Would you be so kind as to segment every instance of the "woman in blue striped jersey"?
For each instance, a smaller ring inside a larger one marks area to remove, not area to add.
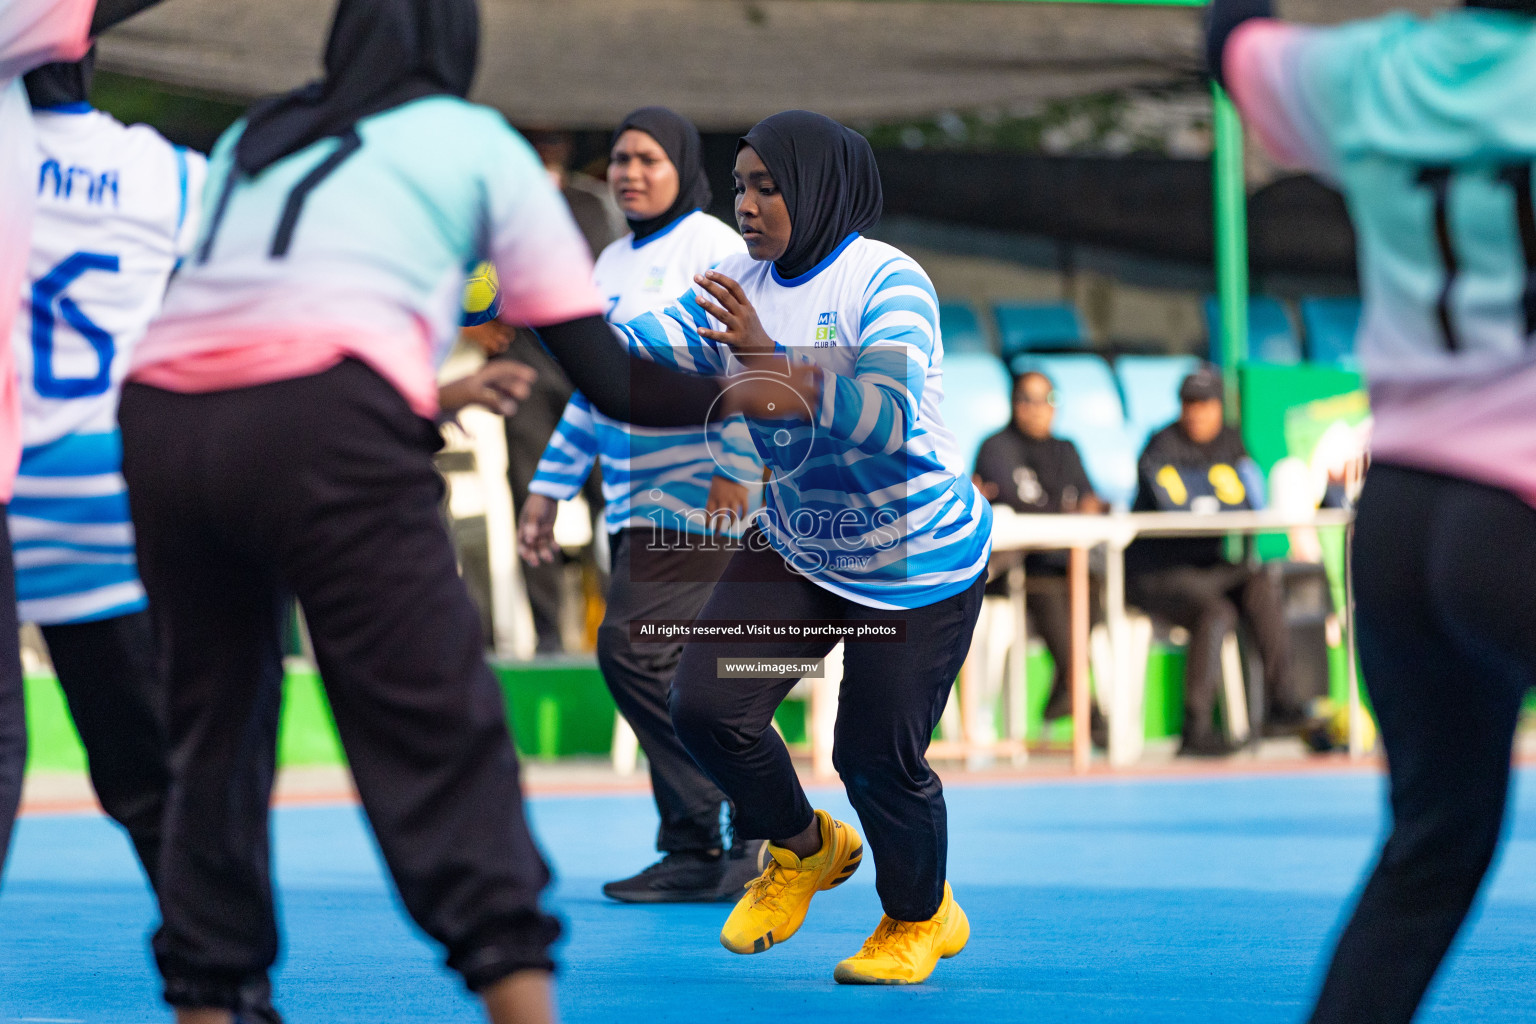
[[[752,419],[754,442],[772,472],[763,510],[699,618],[729,625],[771,621],[770,634],[688,647],[673,681],[673,724],[689,752],[735,803],[741,834],[770,840],[768,866],[737,904],[722,932],[722,944],[739,953],[762,952],[798,930],[813,894],[846,881],[861,861],[862,843],[853,828],[810,806],[771,719],[795,678],[721,674],[717,658],[820,658],[838,643],[826,627],[849,631],[833,758],[879,861],[877,886],[886,915],[859,953],[837,965],[835,977],[845,983],[918,983],[966,944],[969,927],[945,880],[947,834],[942,786],[923,755],[969,644],[980,602],[990,544],[990,508],[974,488],[940,416],[943,355],[934,289],[919,265],[898,250],[861,235],[879,220],[883,197],[873,154],[864,138],[824,116],[795,110],[770,117],[741,140],[736,163],[736,215],[749,251],[695,280],[701,290],[623,327],[633,345],[661,362],[699,373],[783,380],[782,419]]]
[[[699,769],[677,739],[667,708],[672,676],[681,654],[682,642],[638,643],[630,637],[630,621],[643,618],[689,620],[698,614],[733,551],[719,537],[736,537],[764,473],[743,420],[672,429],[634,427],[600,414],[579,391],[571,398],[541,459],[519,519],[519,548],[533,565],[559,558],[552,533],[558,501],[574,498],[600,460],[613,571],[604,620],[598,632],[597,655],[606,685],[646,754],[661,824],[656,843],[662,859],[634,876],[604,884],[603,894],[623,902],[711,902],[734,898],[753,875],[762,843],[737,842],[724,854],[721,827],[722,793]],[[612,135],[608,182],[633,231],[603,249],[593,273],[610,321],[620,322],[665,306],[694,276],[746,249],[738,232],[704,211],[711,198],[696,127],[665,107],[644,107],[629,114]]]

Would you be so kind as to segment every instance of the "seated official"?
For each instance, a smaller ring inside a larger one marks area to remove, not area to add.
[[[1214,731],[1214,705],[1221,679],[1221,651],[1225,636],[1244,620],[1255,637],[1263,663],[1267,727],[1282,729],[1299,725],[1305,716],[1289,690],[1289,640],[1278,588],[1257,566],[1225,561],[1223,537],[1141,539],[1125,551],[1127,600],[1147,612],[1189,631],[1181,755],[1219,755],[1233,748]],[[1210,511],[1255,509],[1263,506],[1261,476],[1236,430],[1225,425],[1221,374],[1207,365],[1186,378],[1180,387],[1181,418],[1152,436],[1139,460],[1139,487],[1132,511]]]
[[[1074,443],[1051,435],[1055,412],[1054,385],[1045,374],[1033,370],[1016,379],[1013,394],[1013,419],[1006,428],[986,440],[979,450],[974,471],[977,485],[988,500],[1005,504],[1018,513],[1101,513],[1106,506],[1095,494]],[[1050,652],[1055,666],[1050,694],[1043,713],[1047,723],[1071,714],[1070,663],[1070,604],[1066,585],[1067,557],[1065,552],[1032,552],[1025,557],[1027,612]],[[1006,594],[1006,569],[1017,564],[1017,553],[996,555],[988,594]],[[1091,729],[1096,745],[1105,746],[1108,728],[1097,705],[1092,708]],[[1094,618],[1101,618],[1096,587],[1091,589]]]

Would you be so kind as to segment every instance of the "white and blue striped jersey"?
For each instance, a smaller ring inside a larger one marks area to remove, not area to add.
[[[23,453],[10,515],[21,620],[53,624],[106,619],[143,609],[146,600],[137,572],[116,417],[120,389],[133,351],[160,307],[171,272],[196,235],[196,212],[206,171],[204,158],[174,146],[147,126],[128,127],[84,105],[38,112],[37,208],[31,256],[11,339],[21,392]]]
[[[827,590],[869,607],[907,609],[927,606],[967,589],[985,569],[990,552],[991,510],[975,488],[940,414],[943,351],[934,287],[918,264],[892,246],[852,234],[819,265],[796,279],[782,279],[773,265],[736,255],[717,269],[739,282],[768,333],[788,357],[820,366],[823,377],[821,405],[793,419],[749,421],[754,442],[772,472],[758,524],[790,565]],[[702,310],[692,289],[663,312],[646,314],[622,326],[632,346],[658,361],[698,373],[736,375],[749,372],[727,347],[702,338],[699,327],[720,327]]]
[[[740,521],[710,523],[705,509],[712,478],[720,475],[747,486],[754,496],[760,489],[763,469],[745,422],[739,418],[695,429],[657,429],[636,427],[613,420],[594,410],[579,392],[571,398],[543,456],[529,490],[557,500],[568,500],[577,494],[596,460],[600,462],[605,504],[605,527],[612,534],[628,527],[650,526],[697,535],[741,533]],[[693,276],[714,267],[726,257],[746,252],[741,235],[714,217],[697,210],[637,244],[631,234],[607,246],[595,264],[594,277],[611,322],[620,323],[663,307],[692,284]]]

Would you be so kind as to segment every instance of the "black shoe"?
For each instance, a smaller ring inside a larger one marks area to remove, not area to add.
[[[1260,732],[1266,738],[1298,736],[1304,733],[1313,721],[1306,712],[1299,710],[1275,710],[1266,715]]]
[[[610,898],[625,903],[668,903],[715,902],[719,899],[722,877],[728,862],[726,856],[696,851],[682,851],[667,854],[660,860],[632,877],[604,884],[601,891]]]
[[[1093,705],[1091,713],[1090,722],[1090,733],[1091,741],[1094,747],[1101,750],[1107,749],[1109,740],[1109,729],[1107,720],[1097,706]]]
[[[761,875],[769,858],[767,852],[767,843],[763,840],[738,841],[724,856],[724,866],[717,896],[718,902],[734,902],[738,900],[747,884]]]
[[[1070,690],[1064,688],[1058,693],[1053,691],[1043,711],[1042,717],[1045,722],[1049,723],[1061,718],[1070,716],[1072,711]],[[1093,746],[1098,749],[1107,749],[1109,733],[1107,721],[1096,702],[1090,701],[1090,735]]]
[[[1070,686],[1062,686],[1051,691],[1041,716],[1047,723],[1070,715],[1072,710],[1072,698]]]
[[[1223,738],[1212,735],[1192,737],[1184,737],[1178,752],[1179,757],[1224,757],[1235,753],[1238,749]]]

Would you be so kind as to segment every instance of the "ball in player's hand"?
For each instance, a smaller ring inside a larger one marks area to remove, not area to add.
[[[472,271],[465,283],[463,299],[463,327],[473,327],[488,323],[499,315],[501,302],[498,277],[494,266],[488,262],[483,262]]]

